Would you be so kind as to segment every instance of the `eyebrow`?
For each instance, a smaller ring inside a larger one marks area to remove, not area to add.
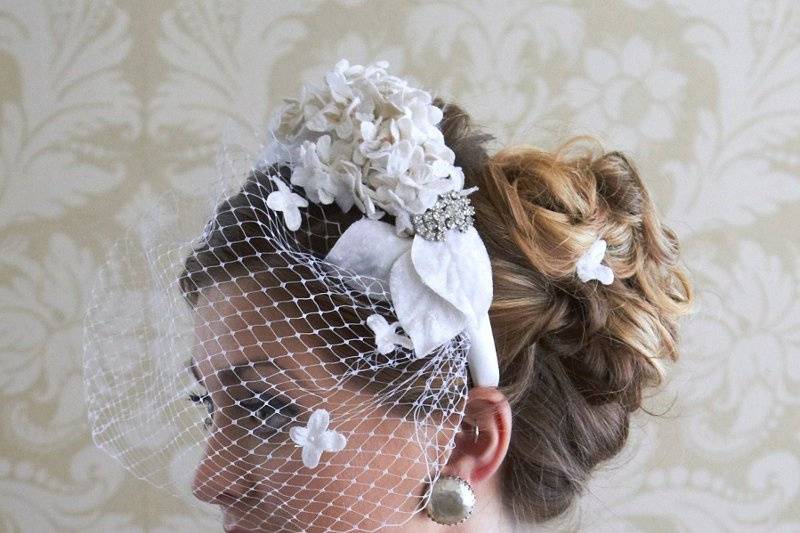
[[[272,367],[280,372],[284,372],[293,377],[290,371],[281,367],[272,361],[266,360],[237,365],[217,371],[220,382],[224,384],[230,384],[237,381],[243,382],[242,377],[236,373],[247,369],[253,369],[258,366],[264,365]],[[193,357],[189,358],[189,368],[192,374],[197,381],[205,387],[204,381],[201,378]]]

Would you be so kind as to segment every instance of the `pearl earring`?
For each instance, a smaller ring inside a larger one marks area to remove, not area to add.
[[[428,516],[437,523],[445,525],[454,525],[462,522],[469,518],[474,509],[476,498],[473,490],[470,484],[461,478],[455,476],[441,475],[430,488],[430,497],[426,509]]]

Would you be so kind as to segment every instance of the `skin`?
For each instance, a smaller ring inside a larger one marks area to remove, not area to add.
[[[301,304],[262,289],[248,278],[204,290],[195,309],[195,329],[198,339],[191,368],[202,389],[207,390],[213,408],[204,455],[195,472],[192,488],[196,498],[223,507],[225,531],[374,531],[384,523],[405,523],[401,526],[384,528],[380,531],[405,532],[461,532],[512,531],[512,524],[500,502],[500,467],[510,443],[511,415],[507,399],[494,388],[470,388],[461,426],[439,421],[434,436],[442,446],[455,435],[455,447],[441,473],[458,476],[472,484],[478,502],[470,519],[456,526],[439,526],[417,509],[426,489],[424,451],[415,441],[415,424],[397,412],[375,402],[375,392],[352,379],[344,388],[336,384],[346,368],[318,332],[321,325],[331,323],[330,317],[312,316],[299,312]],[[306,425],[310,413],[322,407],[331,413],[329,429],[347,436],[347,446],[339,452],[323,452],[319,465],[311,470],[303,465],[301,451],[289,438],[288,427]],[[275,410],[267,407],[264,418],[251,408],[263,404],[258,395],[264,393],[290,404],[274,416]],[[479,438],[474,440],[473,425],[479,427]]]

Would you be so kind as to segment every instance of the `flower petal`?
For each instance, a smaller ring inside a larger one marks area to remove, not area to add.
[[[614,278],[613,270],[609,267],[601,264],[596,267],[594,274],[594,278],[598,280],[605,285],[608,285],[612,283]]]
[[[398,176],[407,171],[409,167],[411,156],[413,153],[414,146],[409,140],[404,140],[396,144],[390,153],[389,156],[386,169],[387,174],[391,176]]]
[[[585,283],[589,281],[594,278],[593,269],[590,267],[582,264],[578,264],[576,268],[576,272],[580,280]]]
[[[605,254],[607,247],[607,242],[603,239],[597,239],[591,246],[587,254],[588,261],[590,265],[594,265],[599,264],[602,260]]]
[[[413,349],[413,343],[409,337],[395,333],[391,337],[391,341],[394,346],[393,350],[398,346],[411,350]]]
[[[289,433],[290,437],[293,442],[299,446],[305,446],[308,441],[308,432],[307,428],[300,426],[297,426],[290,428]]]
[[[371,328],[374,333],[376,346],[379,353],[386,354],[394,350],[394,344],[391,340],[390,336],[394,331],[394,327],[389,325],[385,318],[377,314],[373,314],[368,317],[366,321],[367,325]]]
[[[327,410],[323,409],[316,409],[310,416],[307,424],[308,432],[312,435],[317,435],[327,430],[329,422],[329,414]]]
[[[289,201],[293,206],[298,207],[308,207],[308,200],[298,194],[292,193],[289,199]]]
[[[385,355],[390,353],[395,350],[395,345],[391,341],[387,341],[385,338],[381,337],[376,339],[376,348],[379,354]]]
[[[296,207],[292,206],[288,206],[283,212],[284,220],[287,228],[292,231],[296,231],[300,227],[302,220],[301,213]]]
[[[371,328],[376,335],[380,335],[386,332],[390,327],[388,323],[384,317],[378,314],[373,314],[366,318],[367,325]]]
[[[431,167],[431,171],[435,177],[447,177],[451,174],[453,166],[443,160],[439,159],[432,162]]]
[[[286,207],[287,203],[286,198],[283,192],[279,191],[272,191],[267,197],[266,203],[269,208],[276,211],[283,211]]]
[[[362,137],[364,141],[370,141],[374,140],[376,131],[376,127],[374,123],[369,121],[362,121],[360,127]]]
[[[304,466],[308,468],[315,468],[319,463],[322,451],[322,449],[318,446],[309,444],[303,447],[302,452],[302,458]]]
[[[321,161],[328,162],[330,161],[330,155],[331,139],[329,135],[324,135],[318,139],[316,143],[316,151]]]
[[[327,431],[320,436],[319,443],[320,447],[322,447],[324,451],[333,452],[338,452],[345,448],[346,444],[346,438],[341,433],[334,431]]]

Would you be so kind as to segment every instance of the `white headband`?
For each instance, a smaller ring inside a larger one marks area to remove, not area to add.
[[[346,229],[325,258],[329,263],[375,279],[374,296],[387,292],[391,298],[399,323],[407,337],[385,330],[389,325],[373,319],[371,326],[385,351],[388,338],[399,345],[411,344],[418,359],[465,330],[472,342],[467,362],[475,386],[496,386],[499,381],[498,360],[488,315],[493,293],[490,260],[482,240],[474,227],[468,195],[478,188],[464,189],[463,169],[454,165],[455,153],[446,145],[441,131],[436,127],[443,115],[428,92],[409,86],[406,80],[387,74],[385,60],[362,66],[341,59],[325,77],[325,88],[304,86],[299,99],[285,99],[285,105],[273,118],[268,129],[272,139],[260,158],[260,165],[289,164],[292,170],[291,184],[302,187],[309,201],[322,204],[336,203],[345,213],[355,204],[366,216]],[[284,186],[268,195],[267,206],[282,213],[288,230],[298,230],[307,201]],[[394,225],[378,220],[387,213],[394,217]]]

